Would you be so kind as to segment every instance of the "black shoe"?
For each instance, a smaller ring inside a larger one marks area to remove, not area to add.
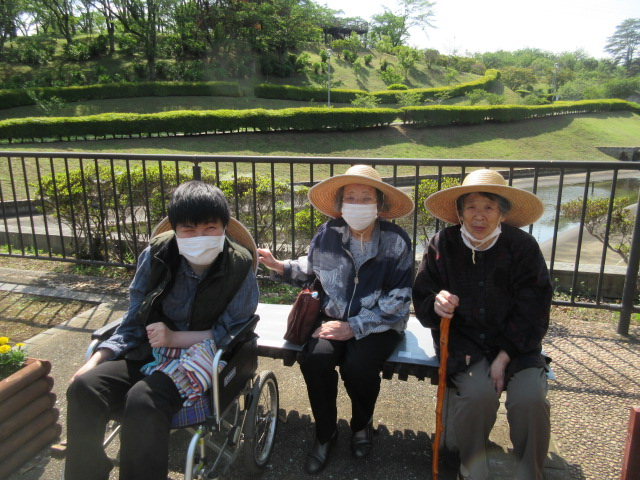
[[[338,438],[338,434],[336,430],[331,438],[324,444],[320,443],[316,436],[311,450],[305,459],[304,470],[306,473],[314,475],[320,473],[325,467],[328,461],[329,455]]]
[[[371,420],[362,430],[353,433],[351,439],[351,448],[353,456],[357,458],[363,458],[369,455],[373,444],[373,434],[374,432],[372,422]]]

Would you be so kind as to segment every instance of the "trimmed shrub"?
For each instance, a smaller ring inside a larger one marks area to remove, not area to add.
[[[69,87],[47,87],[30,89],[45,100],[55,96],[66,102],[71,102],[101,99],[158,96],[220,96],[241,97],[239,84],[235,82],[143,82],[141,83],[116,83]],[[0,90],[0,109],[35,104],[25,89],[14,89],[12,90]]]
[[[590,113],[612,111],[632,111],[640,114],[640,105],[620,100],[597,100],[595,101],[565,102],[557,102],[551,105],[506,105],[484,106],[443,106],[409,107],[402,109],[404,123],[422,127],[457,125],[474,125],[490,121],[503,123],[559,115]]]
[[[392,84],[387,87],[388,90],[408,90],[408,88],[406,85],[402,84]]]
[[[251,110],[177,111],[148,114],[132,114],[110,113],[99,115],[80,117],[45,117],[14,119],[0,121],[0,139],[10,142],[26,139],[36,139],[50,140],[107,137],[123,137],[180,134],[188,135],[214,133],[236,132],[252,130],[263,131],[310,131],[332,129],[347,130],[388,125],[396,119],[398,111],[394,109],[385,109],[345,108],[337,109],[325,107],[319,108],[306,107],[276,110],[255,109]]]
[[[254,94],[257,98],[263,98],[289,100],[307,102],[311,101],[318,102],[325,102],[327,98],[327,89],[316,87],[302,87],[286,85],[264,84],[260,84],[255,87]],[[367,94],[364,90],[336,89],[331,88],[331,101],[337,103],[350,103],[355,99],[357,95]]]

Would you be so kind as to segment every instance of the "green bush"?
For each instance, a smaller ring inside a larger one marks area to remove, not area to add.
[[[116,164],[112,168],[104,165],[73,169],[53,175],[44,175],[39,184],[31,185],[40,193],[36,203],[42,211],[74,229],[79,242],[71,244],[76,258],[125,263],[135,263],[135,246],[147,240],[152,229],[165,215],[170,195],[180,180],[193,177],[190,168],[186,167],[176,170],[176,165],[166,164],[161,166],[133,164],[126,167]],[[276,180],[268,176],[257,174],[255,178],[243,177],[218,181],[215,172],[205,164],[201,170],[201,180],[218,185],[234,207],[233,216],[249,228],[261,246],[269,246],[279,258],[297,257],[306,253],[310,240],[326,217],[316,213],[312,224],[307,194],[309,187]],[[296,244],[292,246],[292,219],[294,223]],[[272,193],[276,204],[275,215],[271,208]],[[276,231],[275,246],[272,241],[274,231]],[[139,213],[143,210],[148,213],[148,217]],[[131,218],[146,219],[132,222]]]
[[[158,96],[220,96],[241,97],[239,84],[235,82],[158,82],[124,83],[116,83],[69,87],[47,87],[30,89],[45,100],[55,96],[66,102],[72,102],[101,99]],[[25,89],[13,89],[11,90],[0,90],[0,109],[35,104]]]
[[[387,87],[388,90],[408,90],[408,88],[406,85],[402,84],[392,84]]]
[[[263,98],[287,100],[300,101],[307,102],[311,101],[320,102],[325,102],[327,98],[327,89],[316,87],[302,87],[286,85],[264,84],[259,84],[254,89],[254,95],[258,98]],[[362,90],[336,89],[331,88],[331,95],[332,102],[339,103],[350,103],[355,99],[357,95],[368,94]]]
[[[562,102],[557,102],[551,105],[505,105],[483,106],[446,106],[408,107],[402,109],[404,123],[422,127],[457,125],[474,125],[489,121],[498,122],[507,122],[561,115],[613,111],[632,111],[636,113],[640,112],[640,105],[620,100],[598,100],[596,101]]]
[[[235,132],[251,130],[264,131],[274,130],[281,131],[312,131],[334,129],[347,131],[355,129],[388,125],[396,119],[398,111],[394,109],[343,108],[339,109],[325,107],[319,108],[307,107],[277,110],[267,110],[261,109],[247,110],[183,111],[164,112],[153,114],[121,114],[111,113],[82,117],[44,117],[0,120],[0,139],[9,142],[36,139],[50,140],[88,138],[146,136],[172,134],[198,134]]]

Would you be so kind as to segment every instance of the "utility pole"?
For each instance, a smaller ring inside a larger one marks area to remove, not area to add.
[[[327,51],[328,65],[327,71],[328,77],[328,95],[327,106],[330,107],[331,105],[331,66],[330,61],[333,51],[329,48],[325,51]]]

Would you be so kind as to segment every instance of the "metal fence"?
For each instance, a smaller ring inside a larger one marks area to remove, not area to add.
[[[555,304],[620,311],[619,333],[627,334],[631,313],[640,311],[637,289],[640,254],[640,222],[637,215],[625,214],[623,223],[616,198],[625,197],[630,209],[637,211],[640,164],[633,162],[606,162],[406,159],[369,158],[159,155],[0,151],[0,256],[22,257],[110,266],[134,266],[138,255],[146,245],[153,228],[166,214],[166,206],[172,189],[185,180],[197,178],[219,185],[227,195],[233,214],[251,231],[258,245],[270,247],[280,259],[304,254],[316,229],[327,218],[309,206],[306,193],[311,185],[327,177],[344,172],[350,165],[363,163],[375,166],[386,181],[404,189],[416,202],[416,208],[410,216],[397,220],[410,234],[417,263],[428,239],[444,226],[424,210],[423,201],[428,194],[462,179],[473,168],[492,168],[501,171],[510,184],[537,194],[547,203],[545,217],[527,228],[540,243],[556,287]],[[572,200],[580,220],[569,221],[563,213],[563,205]],[[593,226],[593,211],[595,199],[601,199],[598,208],[603,209]],[[583,227],[596,228],[602,240],[597,240]]]

